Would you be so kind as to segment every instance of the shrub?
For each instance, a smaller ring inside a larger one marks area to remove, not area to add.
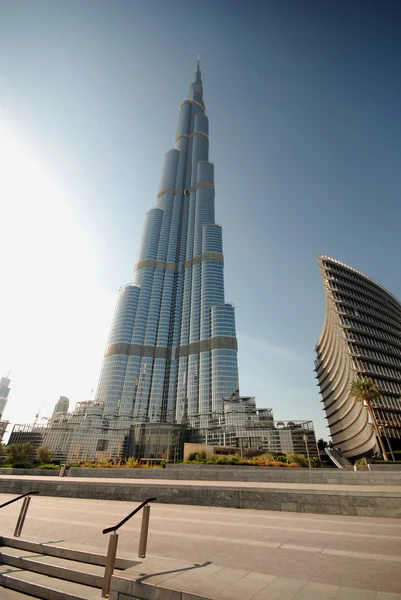
[[[272,461],[274,460],[274,456],[270,453],[266,452],[262,454],[258,457],[258,459],[264,461]]]
[[[164,468],[159,464],[154,464],[151,462],[146,462],[145,464],[141,464],[141,468],[150,469],[159,469]]]
[[[288,463],[287,458],[285,455],[275,455],[274,458],[275,460],[279,461],[284,464],[286,464]]]
[[[297,464],[301,467],[306,468],[309,466],[306,457],[303,455],[298,454],[294,453],[291,453],[287,454],[287,459],[290,464],[292,463],[296,463]]]
[[[8,457],[12,466],[16,467],[20,467],[25,468],[29,463],[29,457],[33,454],[34,450],[33,445],[29,442],[19,444],[14,444],[8,445],[6,449]]]
[[[312,468],[323,468],[324,465],[323,464],[318,457],[311,457],[310,460]]]
[[[284,464],[280,461],[274,460],[270,461],[269,461],[266,466],[275,467],[282,467],[283,465]]]
[[[235,455],[231,456],[228,456],[227,459],[227,464],[234,465],[243,464],[244,462],[240,455]]]
[[[201,451],[195,455],[195,460],[200,463],[202,463],[206,462],[207,458],[206,453],[205,451]]]
[[[36,450],[36,456],[40,463],[43,464],[49,464],[52,459],[53,458],[55,453],[54,452],[50,447],[46,445],[41,445],[43,446],[39,446]]]
[[[270,464],[274,462],[274,458],[272,454],[268,453],[264,453],[258,456],[247,460],[247,464],[250,464],[258,466],[273,466],[275,465]],[[281,466],[281,463],[278,463],[279,466]]]
[[[37,467],[39,469],[60,470],[60,466],[59,465],[55,465],[50,463],[51,464],[42,464]]]

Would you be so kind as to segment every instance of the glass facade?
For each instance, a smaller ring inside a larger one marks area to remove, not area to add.
[[[204,106],[201,73],[198,62],[187,98],[180,105],[175,145],[165,156],[156,207],[147,212],[133,282],[120,290],[96,395],[96,401],[102,408],[102,417],[110,419],[123,417],[135,423],[184,423],[198,415],[222,410],[223,397],[239,392],[234,306],[225,303],[224,292],[222,230],[215,222],[214,165],[209,162],[209,125]]]
[[[372,407],[385,444],[395,449],[401,446],[401,304],[393,295],[376,282],[351,267],[324,255],[319,255],[318,260],[326,295],[326,316],[322,334],[316,347],[317,357],[315,365],[324,407],[334,445],[340,448],[347,457],[356,457],[377,451],[376,435],[366,407],[349,397],[351,383],[357,377],[371,377],[381,391],[380,401]]]

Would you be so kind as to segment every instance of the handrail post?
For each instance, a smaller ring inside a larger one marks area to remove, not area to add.
[[[147,543],[149,523],[150,513],[150,505],[148,504],[143,507],[143,515],[141,529],[139,546],[138,555],[139,558],[146,558],[146,553]]]
[[[31,496],[26,496],[24,499],[18,519],[14,533],[14,537],[19,537],[21,533],[24,523],[30,502],[31,498]]]
[[[102,590],[102,598],[107,598],[109,595],[112,575],[113,575],[116,557],[118,541],[118,534],[114,533],[110,536],[106,561],[105,572]]]

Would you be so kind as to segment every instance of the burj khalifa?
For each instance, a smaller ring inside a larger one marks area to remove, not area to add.
[[[175,145],[165,156],[156,206],[147,212],[133,281],[120,289],[97,389],[96,400],[101,406],[104,418],[120,417],[136,423],[144,422],[191,423],[192,419],[223,411],[223,398],[239,395],[237,352],[234,306],[225,302],[224,291],[222,229],[215,221],[215,199],[214,166],[209,160],[209,125],[205,110],[201,73],[198,61],[188,96],[180,105]]]

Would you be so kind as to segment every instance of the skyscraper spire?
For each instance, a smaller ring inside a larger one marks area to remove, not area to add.
[[[199,57],[198,53],[198,58],[196,66],[196,69],[194,73],[194,79],[189,88],[188,98],[200,102],[204,107],[203,98],[203,91],[200,66]]]
[[[166,153],[156,205],[146,216],[133,282],[121,288],[115,312],[95,399],[102,404],[104,417],[118,416],[138,422],[182,422],[223,410],[223,398],[238,391],[237,341],[233,306],[224,302],[222,227],[215,224],[214,187],[214,165],[209,162],[208,118],[205,113],[199,57],[194,78],[190,85],[188,97],[181,103],[174,147]]]

